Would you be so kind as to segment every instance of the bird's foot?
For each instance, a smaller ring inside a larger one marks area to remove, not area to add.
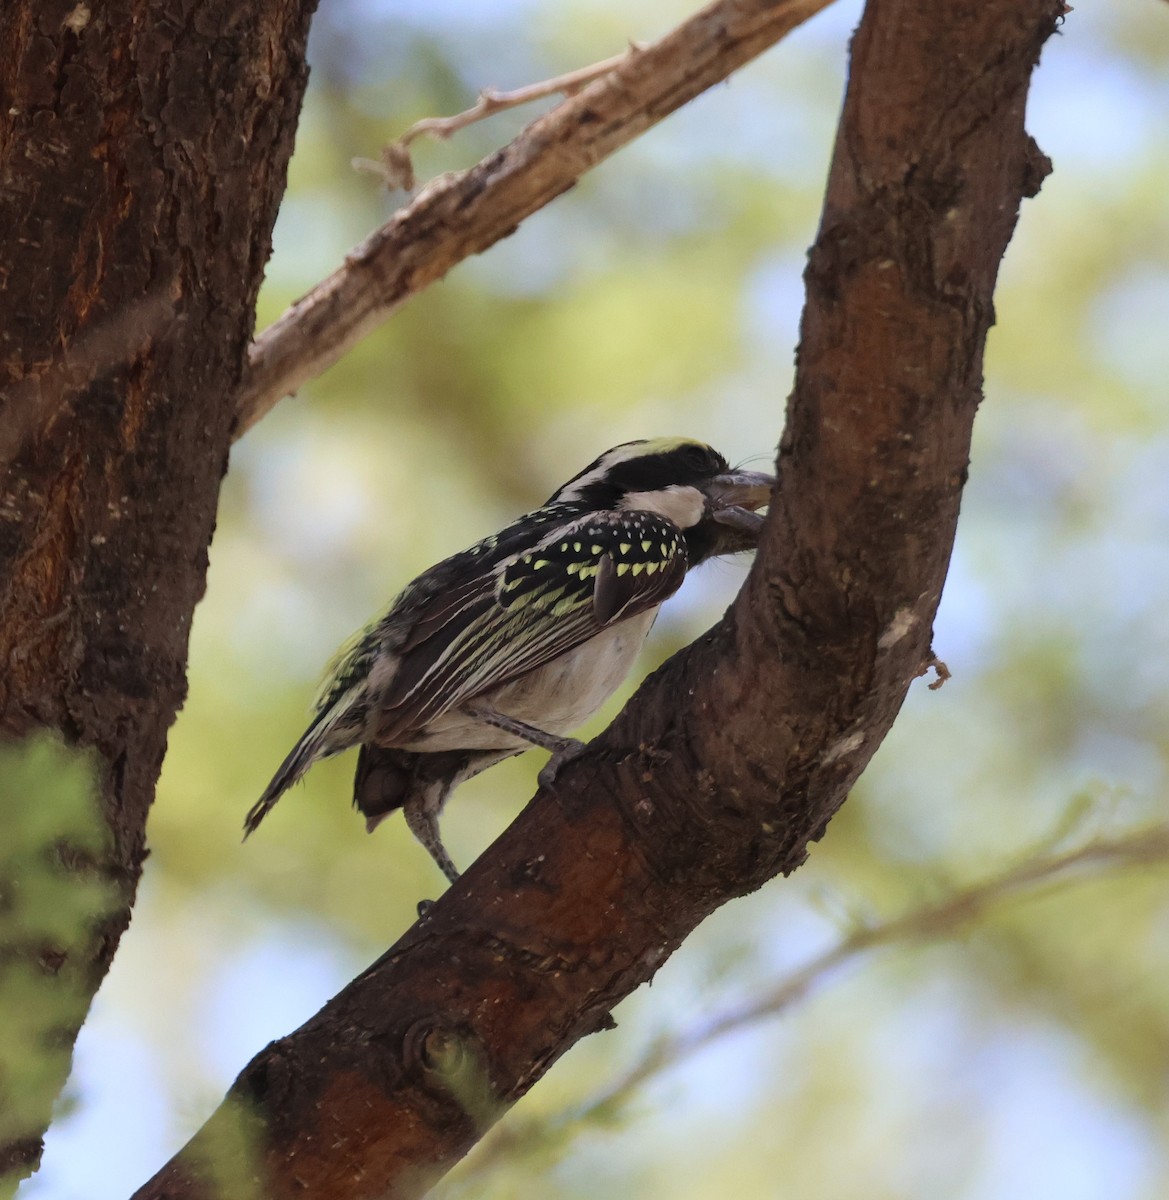
[[[438,827],[436,806],[420,803],[414,798],[410,798],[403,806],[403,812],[407,825],[416,838],[430,854],[433,860],[452,885],[459,879],[459,873],[442,843]]]
[[[565,738],[560,739],[559,743],[554,749],[552,756],[539,773],[538,778],[539,785],[543,788],[552,788],[559,772],[565,765],[579,757],[586,749],[586,744],[576,739]]]

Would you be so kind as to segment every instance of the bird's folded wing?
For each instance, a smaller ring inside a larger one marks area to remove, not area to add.
[[[658,606],[680,586],[688,567],[685,540],[674,524],[649,511],[591,512],[561,526],[529,550],[490,565],[490,575],[434,598],[412,628],[425,636],[411,635],[393,675],[376,700],[380,741],[420,727],[463,701],[518,678],[586,642],[610,624]]]

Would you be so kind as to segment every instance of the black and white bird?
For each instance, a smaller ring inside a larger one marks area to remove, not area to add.
[[[560,766],[582,748],[566,735],[594,714],[629,672],[662,603],[680,587],[688,570],[714,556],[754,548],[774,479],[766,474],[730,469],[722,456],[702,442],[675,438],[628,442],[605,452],[554,493],[545,505],[421,574],[395,599],[386,614],[358,634],[339,655],[315,704],[315,717],[247,816],[244,835],[251,834],[283,793],[316,761],[359,745],[354,801],[371,829],[400,807],[410,828],[451,882],[459,876],[439,837],[438,817],[452,788],[490,766],[536,745],[553,752],[540,780],[550,784]]]

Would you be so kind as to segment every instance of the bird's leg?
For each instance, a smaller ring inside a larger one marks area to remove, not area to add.
[[[407,825],[416,838],[427,850],[439,868],[452,884],[459,879],[459,873],[445,849],[441,841],[438,825],[438,810],[424,802],[420,804],[407,801],[403,806],[403,812]]]
[[[586,749],[585,744],[577,739],[551,734],[499,711],[481,701],[473,701],[463,705],[463,711],[477,719],[551,752],[552,757],[539,773],[538,780],[542,787],[550,787],[562,767],[580,755]]]

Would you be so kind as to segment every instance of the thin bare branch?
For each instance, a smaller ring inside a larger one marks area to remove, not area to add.
[[[466,127],[504,111],[556,94],[572,95],[588,84],[613,70],[636,47],[632,45],[626,53],[545,80],[508,91],[484,88],[475,105],[459,113],[445,117],[430,117],[419,120],[405,131],[400,137],[384,146],[377,160],[357,157],[351,163],[355,169],[380,176],[388,191],[411,190],[415,187],[415,173],[408,147],[423,135],[444,141]]]
[[[473,1163],[476,1186],[482,1186],[483,1169],[521,1160],[527,1154],[557,1155],[573,1144],[574,1135],[582,1128],[607,1126],[644,1085],[678,1066],[719,1039],[787,1012],[835,975],[840,968],[879,948],[916,941],[934,941],[957,937],[995,909],[1013,900],[1025,900],[1134,867],[1169,861],[1169,824],[1158,824],[1112,838],[1100,838],[1065,853],[1037,853],[978,882],[892,918],[871,924],[859,924],[837,943],[764,988],[750,1000],[657,1040],[630,1069],[593,1097],[560,1114],[501,1127],[478,1152]],[[439,1195],[458,1194],[459,1184],[454,1183]]]
[[[1038,855],[976,883],[888,920],[856,927],[847,936],[746,1003],[663,1039],[620,1079],[577,1110],[574,1120],[590,1120],[626,1101],[642,1084],[726,1035],[785,1012],[826,981],[840,967],[876,949],[897,943],[954,938],[1000,905],[1017,898],[1033,899],[1042,894],[1099,877],[1103,873],[1169,860],[1169,825],[1158,825],[1114,838],[1098,840],[1062,854]]]
[[[281,399],[324,371],[414,295],[446,275],[451,268],[513,232],[521,221],[567,190],[592,167],[712,85],[723,80],[823,8],[831,0],[718,0],[645,49],[631,47],[602,75],[526,127],[514,140],[468,170],[439,177],[347,256],[344,264],[299,300],[255,340],[237,403],[237,438],[249,429]]]
[[[424,135],[444,140],[464,128],[489,116],[555,94],[573,95],[586,85],[615,69],[631,53],[639,48],[632,45],[629,50],[620,55],[532,84],[508,91],[499,91],[489,88],[482,91],[475,106],[456,115],[440,118],[425,118],[415,123],[397,141],[403,145],[408,145]]]

